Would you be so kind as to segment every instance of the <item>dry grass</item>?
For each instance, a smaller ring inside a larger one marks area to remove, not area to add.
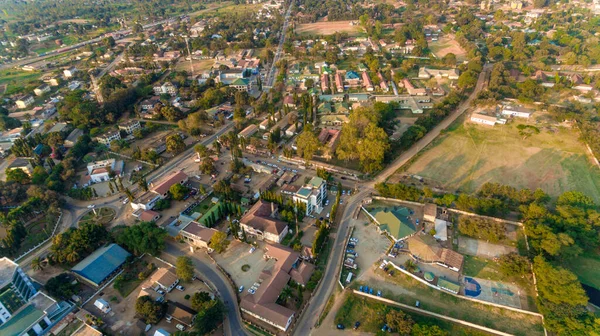
[[[441,58],[450,53],[456,54],[457,60],[461,61],[466,60],[466,51],[458,44],[459,43],[450,36],[444,36],[440,37],[438,41],[429,41],[429,48],[434,55],[438,58]]]
[[[360,31],[360,27],[357,25],[351,25],[351,21],[333,21],[329,22],[320,22],[304,24],[297,25],[296,31],[298,34],[321,35],[332,35],[338,32],[356,33]]]

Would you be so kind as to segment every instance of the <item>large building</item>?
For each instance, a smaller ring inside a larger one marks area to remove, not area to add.
[[[74,306],[65,302],[58,302],[53,299],[42,292],[38,291],[36,287],[28,276],[18,265],[8,258],[0,258],[0,335],[5,336],[19,336],[24,335],[31,336],[44,335],[59,321],[72,310]]]
[[[323,210],[323,204],[327,194],[327,185],[325,181],[321,178],[317,177],[313,177],[308,184],[301,188],[296,193],[293,197],[293,202],[300,202],[305,204],[306,208],[306,215],[309,215],[314,212],[319,213]]]
[[[98,183],[108,181],[111,179],[111,173],[113,173],[117,176],[123,176],[124,170],[124,162],[121,160],[109,159],[100,161],[92,162],[87,165],[88,174],[91,183]]]
[[[79,278],[95,287],[98,287],[110,278],[109,277],[117,272],[131,254],[118,245],[113,243],[107,246],[100,248],[84,259],[72,268],[72,272],[78,276]]]
[[[211,228],[208,228],[195,221],[193,221],[184,226],[179,232],[179,233],[183,238],[186,241],[191,245],[196,247],[207,248],[208,250],[210,241],[215,233],[219,231]]]
[[[411,214],[409,209],[405,207],[396,207],[392,208],[376,208],[365,212],[378,226],[378,231],[385,232],[396,241],[403,240],[414,235],[414,234],[418,232],[418,229],[410,218]]]
[[[288,232],[288,225],[284,222],[276,218],[278,209],[278,206],[274,203],[260,200],[241,218],[240,222],[242,229],[248,234],[256,237],[261,240],[266,240],[272,242],[280,243],[287,234]]]
[[[159,180],[156,183],[152,182],[149,186],[149,190],[136,198],[135,200],[131,202],[131,205],[134,210],[151,210],[155,206],[156,202],[167,197],[170,187],[176,184],[185,184],[188,180],[188,176],[182,171],[176,171]]]
[[[241,300],[240,307],[243,312],[252,316],[281,330],[286,331],[292,322],[295,314],[295,311],[278,304],[277,300],[282,291],[291,279],[302,286],[307,284],[314,270],[314,265],[301,260],[299,253],[287,247],[277,244],[267,244],[265,247],[266,250],[265,257],[275,261],[274,265],[266,267],[260,274],[258,283],[260,284],[254,294],[246,293]]]

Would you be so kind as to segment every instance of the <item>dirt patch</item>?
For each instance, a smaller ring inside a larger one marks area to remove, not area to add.
[[[296,32],[300,34],[331,35],[340,32],[355,33],[360,31],[359,25],[350,24],[354,21],[330,21],[326,22],[320,22],[304,24],[297,25]]]
[[[356,224],[354,229],[353,236],[359,239],[359,242],[354,249],[358,254],[356,261],[361,269],[357,278],[361,278],[364,273],[376,262],[382,258],[390,245],[391,245],[391,241],[384,235],[379,233],[376,226],[374,224],[370,224],[364,214],[360,214],[359,219],[360,223]]]
[[[436,41],[429,41],[429,47],[432,52],[437,58],[441,58],[450,53],[454,53],[459,61],[465,60],[466,55],[466,51],[462,48],[454,38],[450,36],[445,36]]]
[[[508,254],[512,252],[518,253],[517,248],[509,246],[497,244],[489,243],[484,241],[466,237],[460,236],[458,239],[458,250],[460,253],[487,258],[489,259],[496,258],[502,255]]]
[[[244,286],[244,291],[242,295],[246,294],[248,289],[257,281],[262,270],[268,265],[268,261],[264,257],[264,250],[259,247],[252,253],[250,253],[251,245],[236,241],[232,241],[229,246],[226,252],[222,254],[214,254],[213,256],[219,265],[225,269],[231,276],[237,287]],[[247,271],[241,270],[244,265],[249,265],[251,268],[244,267]]]

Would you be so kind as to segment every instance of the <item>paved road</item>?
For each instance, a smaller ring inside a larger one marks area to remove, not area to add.
[[[286,37],[289,20],[291,14],[291,10],[293,6],[293,0],[289,5],[286,13],[284,19],[280,36],[279,44],[269,71],[266,77],[266,80],[263,91],[268,91],[268,89],[272,87],[277,71],[276,64],[280,59],[283,52],[283,46]]]
[[[225,323],[225,334],[234,336],[247,335],[241,317],[237,302],[237,298],[228,282],[208,259],[209,258],[198,254],[203,252],[197,252],[193,255],[188,249],[188,245],[183,246],[179,246],[167,241],[167,247],[161,256],[170,263],[175,264],[177,256],[188,255],[192,260],[196,269],[199,273],[201,278],[211,283],[217,290],[227,309],[227,315]]]
[[[356,208],[360,206],[363,199],[367,198],[374,190],[374,184],[384,181],[419,152],[419,151],[430,143],[439,135],[442,130],[446,128],[461,115],[464,113],[478,94],[485,86],[489,71],[492,65],[485,66],[478,79],[475,89],[467,99],[459,105],[457,109],[432,130],[423,138],[401,155],[372,181],[359,184],[360,191],[347,200],[337,232],[333,249],[329,258],[330,262],[325,270],[322,280],[322,282],[306,310],[302,315],[293,335],[302,336],[310,334],[334,289],[337,284],[339,271],[342,266],[342,257],[345,252],[344,240],[350,229],[349,224]]]

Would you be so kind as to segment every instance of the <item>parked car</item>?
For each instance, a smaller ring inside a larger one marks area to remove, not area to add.
[[[382,292],[378,290],[377,292],[377,296],[380,297],[382,296]]]
[[[126,205],[127,204],[128,204],[130,200],[128,199],[130,198],[125,198],[122,202],[122,204]]]
[[[94,204],[91,204],[87,206],[88,209],[92,209],[96,207],[95,206]]]
[[[354,325],[354,330],[358,329],[359,325],[360,327],[360,322],[358,321],[356,321]]]
[[[244,287],[245,286],[241,285],[238,290],[238,293],[242,293],[244,289]]]
[[[420,306],[420,301],[417,300],[415,305],[418,309]]]
[[[254,246],[250,248],[252,249],[249,250],[249,253],[253,253],[256,249]]]
[[[162,289],[158,289],[157,292],[158,293],[162,295],[166,294],[165,293]]]
[[[185,289],[185,287],[180,285],[177,285],[176,288],[177,289],[181,291],[184,291]]]
[[[185,327],[181,324],[177,324],[176,327],[178,330],[183,331],[185,330]]]
[[[337,329],[341,330],[345,329],[345,326],[342,324],[338,324],[337,327]]]

